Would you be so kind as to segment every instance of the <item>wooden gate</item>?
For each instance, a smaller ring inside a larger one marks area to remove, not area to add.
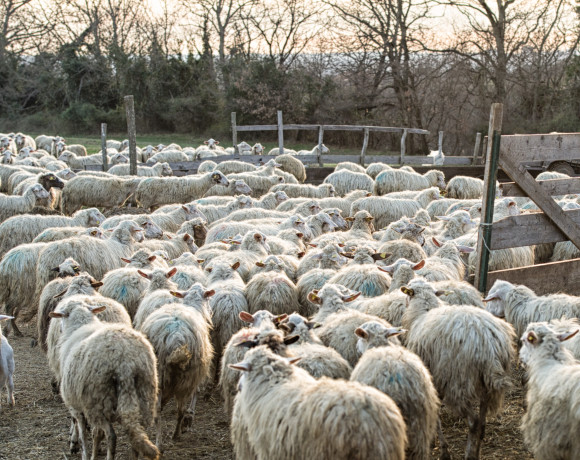
[[[561,133],[529,135],[501,135],[502,104],[494,104],[491,111],[488,138],[493,140],[487,145],[484,192],[482,210],[482,220],[478,237],[478,254],[475,272],[475,286],[482,292],[486,292],[497,278],[514,283],[527,285],[538,294],[562,291],[571,294],[580,294],[580,259],[543,264],[507,270],[488,272],[489,252],[493,250],[559,242],[569,240],[580,250],[580,210],[563,211],[551,196],[580,193],[580,178],[535,181],[523,164],[536,161],[580,159],[580,133],[565,134]],[[493,223],[493,208],[495,196],[495,186],[498,166],[515,182],[502,184],[502,196],[528,196],[543,212],[508,217]]]

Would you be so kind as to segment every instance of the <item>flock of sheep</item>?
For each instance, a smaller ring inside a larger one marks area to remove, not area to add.
[[[115,458],[117,423],[128,436],[133,458],[158,459],[162,448],[162,409],[174,398],[178,411],[173,437],[178,438],[193,424],[197,394],[219,386],[231,424],[231,440],[238,459],[342,458],[347,459],[429,459],[437,436],[442,458],[450,458],[439,417],[442,404],[468,424],[465,458],[479,459],[487,417],[500,413],[514,366],[523,362],[527,375],[527,408],[521,427],[526,445],[538,459],[577,458],[578,451],[580,360],[580,298],[563,294],[539,297],[529,288],[498,280],[485,298],[466,280],[473,269],[483,181],[458,175],[446,183],[443,172],[433,169],[421,176],[408,166],[395,169],[378,162],[365,167],[341,162],[320,186],[306,185],[306,170],[293,151],[257,167],[240,161],[203,161],[196,176],[172,177],[169,162],[224,155],[214,139],[197,148],[150,146],[139,150],[138,176],[129,176],[124,142],[109,141],[109,172],[85,172],[84,165],[98,164],[102,154],[87,155],[83,146],[69,146],[63,138],[43,136],[34,139],[19,133],[0,136],[0,254],[0,321],[6,321],[0,345],[0,388],[6,386],[9,404],[14,405],[15,357],[5,335],[20,334],[17,324],[37,319],[37,344],[46,355],[54,386],[72,417],[70,448],[73,453],[81,450],[83,459],[96,458],[104,438],[108,460]],[[579,256],[571,243],[492,251],[489,269],[496,270]],[[528,199],[496,199],[494,220],[535,208]],[[573,197],[558,197],[563,208],[579,207]],[[261,144],[246,149],[242,142],[235,150],[262,154]],[[150,439],[149,426],[155,425],[155,443]]]

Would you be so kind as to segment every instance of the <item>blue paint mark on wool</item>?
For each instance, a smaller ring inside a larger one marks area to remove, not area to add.
[[[179,318],[175,317],[171,321],[167,322],[165,326],[166,331],[173,333],[179,330],[180,328],[180,324],[181,322]]]
[[[384,292],[371,280],[366,279],[362,284],[359,289],[365,297],[375,297],[380,295]]]
[[[118,295],[118,299],[121,300],[127,297],[128,294],[126,286],[121,286]]]

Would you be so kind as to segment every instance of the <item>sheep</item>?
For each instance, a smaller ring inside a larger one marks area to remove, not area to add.
[[[84,269],[100,280],[108,271],[122,267],[122,257],[129,257],[134,251],[134,241],[140,242],[144,239],[143,230],[134,221],[127,221],[120,224],[113,232],[109,239],[103,240],[86,236],[75,237],[46,244],[38,256],[36,267],[36,280],[35,297],[39,295],[43,288],[54,276],[49,267],[53,267],[68,257],[74,257]]]
[[[219,197],[224,196],[231,197],[242,194],[247,195],[252,195],[252,188],[249,187],[243,179],[231,179],[227,187],[220,185],[214,185],[204,194],[204,198],[202,200],[198,200],[199,204],[217,204],[211,201],[211,197]]]
[[[210,160],[206,160],[199,165],[197,172],[199,174],[203,174],[209,172],[211,172],[215,170],[218,164]]]
[[[105,207],[112,208],[122,205],[137,189],[141,179],[133,178],[124,178],[115,176],[105,177],[78,176],[67,182],[62,192],[62,211],[66,214],[70,215],[78,210],[83,206],[88,207]]]
[[[288,338],[297,336],[299,339],[288,347],[288,351],[295,356],[301,357],[298,366],[306,371],[315,378],[326,377],[337,379],[349,379],[352,369],[348,362],[334,349],[324,346],[321,341],[314,333],[314,328],[321,326],[317,323],[311,322],[297,313],[292,313],[286,318],[280,321],[279,328],[285,331]]]
[[[278,265],[276,271],[272,271],[259,273],[252,277],[245,288],[245,294],[248,304],[248,312],[253,313],[259,310],[265,310],[269,311],[275,315],[290,314],[300,309],[298,301],[298,293],[295,285],[283,270],[282,266]]]
[[[51,195],[39,184],[35,184],[28,187],[22,196],[16,196],[0,195],[0,223],[11,217],[19,214],[23,214],[31,211],[34,207],[37,201],[48,198]]]
[[[152,209],[165,204],[182,203],[186,203],[195,199],[201,198],[205,192],[214,184],[222,184],[227,186],[229,183],[228,179],[219,171],[215,171],[199,176],[169,177],[159,178],[145,178],[139,184],[135,193],[135,197],[138,203],[142,207]]]
[[[389,339],[405,331],[399,328],[385,328],[381,323],[369,322],[362,325],[355,332],[358,337],[358,347],[362,355],[349,380],[376,388],[391,397],[401,411],[407,427],[408,445],[406,455],[406,459],[430,459],[431,448],[436,434],[440,402],[430,373],[417,355],[400,346],[391,344]]]
[[[73,277],[78,276],[81,272],[79,264],[72,258],[68,258],[58,266],[51,270],[58,272],[58,278],[48,283],[42,291],[39,302],[37,320],[37,326],[38,342],[43,352],[47,352],[47,346],[46,342],[50,317],[48,313],[53,312],[61,298],[57,295],[67,290],[71,282]]]
[[[445,155],[441,149],[439,150],[430,151],[430,152],[427,156],[433,159],[432,162],[433,165],[443,165],[445,162]]]
[[[334,172],[341,170],[348,170],[354,172],[361,173],[365,173],[366,169],[362,166],[358,164],[351,162],[339,162],[335,167]]]
[[[232,422],[232,441],[235,452],[246,442],[249,450],[255,452],[256,458],[288,459],[293,458],[315,458],[352,459],[376,458],[403,459],[406,444],[405,425],[399,410],[389,397],[372,388],[352,382],[323,378],[316,380],[305,371],[290,365],[299,358],[287,360],[274,354],[263,345],[247,352],[242,362],[230,366],[244,372],[241,378],[241,390],[236,400]],[[323,436],[313,436],[313,428],[319,431]],[[340,407],[340,416],[330,413]],[[274,404],[276,411],[269,406]]]
[[[462,200],[469,199],[482,199],[484,188],[484,183],[482,179],[465,176],[454,176],[448,183],[446,189],[446,197],[452,199],[458,199]]]
[[[0,391],[4,386],[7,391],[7,401],[11,406],[15,406],[13,376],[15,368],[13,349],[4,335],[2,335],[2,331],[0,327]],[[5,315],[0,315],[0,322],[14,319],[13,317]]]
[[[446,216],[437,216],[438,219],[444,222],[444,229],[437,237],[439,240],[444,241],[453,240],[461,236],[474,231],[477,227],[477,223],[472,219],[467,211],[460,210]]]
[[[36,144],[36,148],[38,149],[42,149],[48,152],[52,151],[51,150],[52,142],[56,140],[57,142],[60,140],[64,140],[63,138],[44,135],[39,135],[34,139]]]
[[[334,232],[337,226],[332,220],[329,215],[323,212],[319,212],[319,213],[309,216],[306,220],[307,227],[309,228],[310,232],[312,238],[315,238],[323,234],[323,233]]]
[[[157,153],[150,157],[147,161],[147,165],[151,166],[156,163],[169,163],[186,162],[191,160],[186,154],[179,150],[164,150]]]
[[[353,190],[364,190],[370,193],[373,191],[374,183],[373,179],[364,172],[357,172],[346,169],[339,169],[341,170],[336,170],[325,178],[323,183],[333,184],[337,195],[342,196]]]
[[[352,290],[361,292],[366,297],[376,297],[388,292],[390,286],[391,280],[390,276],[378,270],[374,260],[381,260],[386,258],[386,254],[378,254],[368,246],[362,246],[356,249],[353,263],[345,266],[338,271],[327,283],[342,285]]]
[[[236,160],[230,160],[219,163],[214,169],[220,171],[225,175],[242,173],[247,172],[256,171],[257,167],[250,163],[245,162]]]
[[[529,378],[527,384],[527,410],[523,417],[521,428],[525,442],[536,459],[543,460],[558,458],[575,458],[578,450],[578,442],[575,436],[579,423],[577,410],[578,404],[578,387],[580,368],[579,364],[565,347],[566,341],[575,336],[580,329],[576,327],[563,331],[557,331],[545,322],[536,322],[530,324],[521,338],[523,345],[520,351],[520,358],[525,365]]]
[[[486,304],[486,310],[498,318],[503,318],[514,327],[517,335],[521,336],[530,323],[565,318],[580,318],[580,297],[563,294],[552,294],[544,296],[538,296],[530,289],[523,285],[516,285],[503,280],[496,280],[485,299],[483,300]]]
[[[317,155],[320,153],[321,155],[328,154],[330,151],[328,147],[327,147],[323,144],[314,146],[311,150],[300,150],[296,152],[296,155]]]
[[[213,350],[210,338],[209,325],[201,314],[194,309],[181,305],[174,304],[163,306],[149,316],[141,326],[141,331],[150,341],[157,357],[157,366],[159,382],[159,392],[157,406],[157,436],[156,445],[160,449],[162,428],[160,418],[160,413],[163,407],[173,396],[177,400],[177,424],[174,432],[173,439],[178,439],[181,433],[188,403],[194,398],[199,385],[208,377],[213,356]]]
[[[75,154],[80,157],[86,157],[87,155],[87,151],[85,147],[83,145],[79,144],[66,144],[65,146],[67,151],[69,151]]]
[[[418,355],[430,371],[442,402],[452,411],[463,418],[468,418],[469,429],[466,458],[473,459],[478,458],[487,414],[493,415],[501,409],[505,392],[510,385],[509,371],[515,357],[514,345],[516,337],[513,327],[484,310],[470,306],[448,306],[440,304],[435,289],[424,280],[416,279],[400,289],[409,296],[408,306],[403,317],[402,326],[408,330],[406,344],[408,349]],[[479,403],[479,415],[473,408]]]
[[[578,329],[580,329],[580,323],[579,319],[575,318],[571,319],[565,318],[560,319],[553,319],[549,321],[549,327],[557,333],[559,334],[564,333]],[[563,347],[571,353],[576,360],[580,360],[580,338],[577,334],[569,339],[562,343]]]
[[[7,150],[12,154],[15,155],[19,152],[14,141],[10,136],[0,135],[0,149]]]
[[[102,156],[98,155],[83,156],[79,156],[73,152],[68,150],[64,150],[57,158],[58,160],[63,162],[67,164],[71,169],[86,169],[86,165],[87,166],[103,165]]]
[[[376,179],[376,176],[383,171],[386,170],[392,169],[390,166],[384,163],[372,163],[367,166],[367,167],[365,171],[372,179]]]
[[[236,223],[226,222],[213,225],[208,231],[206,238],[206,244],[225,240],[227,238],[232,238],[239,234],[245,234],[250,231],[258,230],[267,235],[275,235],[280,231],[286,229],[294,229],[302,233],[306,239],[310,239],[310,232],[301,217],[296,215],[288,217],[280,223],[279,218],[276,222],[266,221],[267,223],[262,222],[258,224],[253,224],[249,222],[244,222]]]
[[[116,447],[116,437],[112,424],[117,419],[127,431],[132,449],[132,456],[136,458],[139,454],[148,459],[159,459],[159,451],[149,440],[144,428],[150,425],[155,415],[155,403],[158,384],[155,355],[152,347],[143,335],[126,326],[101,323],[93,314],[103,310],[103,306],[88,309],[75,303],[64,306],[60,306],[52,313],[52,317],[61,319],[63,331],[61,352],[62,368],[61,395],[73,418],[76,422],[84,458],[88,458],[88,452],[86,427],[87,421],[94,430],[93,445],[93,458],[95,458],[103,435],[107,437],[107,457],[113,460]]]
[[[430,187],[420,191],[409,191],[393,192],[384,196],[387,198],[408,199],[412,199],[418,202],[422,208],[427,208],[429,204],[433,201],[442,199],[440,195],[440,190],[436,187]]]
[[[299,183],[304,183],[307,177],[306,170],[303,163],[292,155],[288,153],[284,154],[276,157],[276,162],[280,164],[280,169],[285,172],[289,173],[296,177]]]
[[[308,198],[316,198],[335,197],[335,192],[333,184],[322,184],[318,186],[298,184],[281,184],[275,186],[270,189],[271,192],[284,191],[291,198],[303,197]]]
[[[373,196],[354,201],[351,206],[350,215],[353,216],[359,211],[364,210],[368,211],[375,219],[375,225],[379,228],[387,227],[390,223],[399,220],[402,216],[412,217],[421,209],[421,205],[416,200],[401,199],[397,199],[379,196]]]
[[[141,243],[141,247],[145,247],[152,251],[156,251],[160,250],[166,252],[169,259],[173,259],[182,255],[183,253],[188,252],[195,254],[199,248],[196,245],[192,236],[187,233],[177,235],[168,233],[160,240],[147,240]]]
[[[199,211],[205,216],[207,223],[211,225],[214,222],[227,217],[234,211],[242,209],[248,209],[253,206],[252,199],[245,195],[238,195],[233,201],[222,206],[203,205],[199,205]]]
[[[98,227],[51,227],[41,232],[37,237],[33,239],[32,243],[48,243],[73,237],[83,235],[85,235],[104,240],[106,237],[102,229]]]
[[[23,215],[12,217],[0,224],[0,257],[2,257],[6,252],[20,244],[31,243],[37,235],[48,228],[59,226],[63,227],[67,226],[76,226],[91,227],[100,225],[105,219],[103,215],[95,208],[90,208],[76,212],[72,217],[56,216]]]
[[[289,199],[287,195],[284,191],[278,191],[265,194],[258,200],[254,202],[254,207],[269,210],[273,210],[277,208],[281,204]]]
[[[441,171],[435,170],[430,170],[423,175],[398,169],[384,170],[376,176],[374,193],[377,195],[382,195],[393,192],[409,190],[420,190],[435,186],[439,187],[441,190],[445,190],[445,176]]]
[[[140,166],[137,167],[137,176],[146,177],[156,177],[171,176],[173,173],[171,168],[167,162],[160,162],[150,167]],[[130,166],[125,164],[119,164],[112,167],[107,171],[109,174],[121,176],[128,176],[130,173]]]
[[[27,179],[22,182],[15,187],[12,192],[13,195],[23,195],[25,191],[28,187],[37,183],[43,186],[50,195],[49,199],[44,200],[40,200],[37,202],[37,206],[43,206],[49,208],[54,209],[60,193],[57,189],[62,189],[65,184],[55,173],[50,172],[50,173],[39,174],[38,176]],[[11,178],[15,176],[14,174]]]
[[[199,247],[204,245],[208,229],[207,228],[207,223],[205,219],[200,217],[197,217],[189,221],[184,222],[180,227],[177,232],[178,236],[179,235],[187,233],[193,236],[195,244]]]
[[[154,311],[167,304],[180,302],[179,298],[170,292],[176,291],[179,286],[170,279],[178,270],[174,267],[170,270],[160,268],[156,268],[151,272],[146,272],[141,270],[137,270],[138,275],[150,281],[147,285],[147,289],[142,295],[142,299],[139,304],[137,310],[129,313],[133,319],[133,324],[136,329],[140,330],[145,321]]]
[[[201,264],[196,256],[190,253],[185,253],[177,259],[170,261],[170,266],[177,268],[177,273],[173,276],[172,280],[177,284],[177,288],[181,290],[187,290],[196,283],[199,283],[203,285],[207,285],[207,273],[201,268]]]

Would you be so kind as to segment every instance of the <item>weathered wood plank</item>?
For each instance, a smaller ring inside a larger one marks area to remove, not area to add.
[[[499,161],[502,168],[523,190],[538,206],[562,231],[579,249],[580,247],[580,229],[576,223],[572,221],[551,197],[542,188],[525,169],[523,165],[517,163],[511,158],[504,155],[500,155]]]
[[[500,151],[497,144],[501,138],[501,131],[503,115],[503,104],[499,103],[493,103],[491,109],[488,130],[488,138],[495,141],[489,142],[486,154],[484,181],[484,194],[482,198],[482,224],[478,232],[476,261],[475,268],[475,286],[481,293],[485,288],[488,269],[489,255],[488,244],[491,234],[491,229],[488,225],[493,222],[493,214],[495,194],[495,186],[497,174],[498,162],[498,158]]]
[[[237,129],[236,112],[231,112],[231,123],[232,137],[233,149],[234,147],[234,152],[238,153],[237,150]]]
[[[108,171],[108,160],[106,143],[107,133],[107,124],[105,123],[101,123],[101,149],[103,165],[103,171]]]
[[[478,164],[480,148],[481,147],[482,133],[478,132],[476,135],[476,139],[475,143],[473,156],[472,163],[474,165]]]
[[[126,112],[128,133],[129,145],[129,161],[130,159],[129,173],[132,175],[137,175],[136,141],[136,127],[135,118],[134,99],[133,95],[129,95],[124,97]]]
[[[284,154],[284,144],[283,123],[283,115],[281,110],[277,111],[278,140],[279,154],[282,155]]]
[[[488,273],[487,287],[486,292],[492,287],[494,282],[499,279],[508,281],[514,284],[522,284],[527,286],[533,290],[537,295],[542,295],[559,292],[564,292],[571,295],[580,295],[580,258],[567,261],[550,263],[505,270],[493,271]]]
[[[556,179],[541,181],[537,182],[545,192],[552,196],[580,193],[580,176],[579,178],[565,179]],[[500,184],[500,188],[502,191],[502,196],[523,197],[527,196],[525,192],[514,182],[509,182]]]
[[[560,160],[580,159],[580,133],[556,133],[554,134],[516,135],[502,136],[501,147],[501,156],[508,156],[517,164],[523,162],[551,160],[551,161]]]
[[[324,126],[321,125],[319,128],[318,135],[318,149],[317,154],[319,167],[323,167],[322,154],[321,155],[322,149],[323,140],[324,132]]]
[[[362,132],[368,128],[370,132],[398,133],[407,130],[409,134],[414,134],[427,135],[430,133],[428,130],[413,128],[385,127],[376,126],[354,125],[325,125],[325,130],[332,131],[358,131]],[[241,132],[268,131],[278,131],[278,125],[242,125],[237,127],[237,131]],[[310,125],[288,124],[283,127],[284,130],[318,130],[321,125]]]
[[[365,127],[364,132],[363,145],[361,150],[360,161],[360,165],[364,167],[365,165],[365,157],[369,139],[369,129]]]
[[[544,243],[553,243],[563,241],[567,241],[568,237],[554,224],[546,214],[539,212],[537,213],[525,214],[517,216],[507,217],[498,221],[493,224],[491,241],[489,245],[492,250],[533,245]],[[572,210],[564,211],[565,215],[577,225],[580,225],[580,210]]]

